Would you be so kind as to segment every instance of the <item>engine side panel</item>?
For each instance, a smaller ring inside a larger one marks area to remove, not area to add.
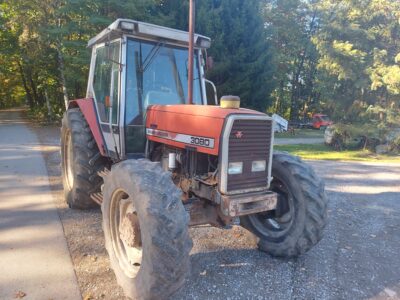
[[[246,109],[225,109],[215,106],[193,105],[155,105],[148,108],[146,122],[146,133],[149,140],[181,148],[191,147],[196,148],[198,152],[214,155],[218,155],[219,151],[220,139],[226,117],[230,114],[234,113],[247,114],[263,114],[258,112]]]
[[[68,108],[79,107],[86,120],[87,121],[95,140],[100,152],[101,156],[108,156],[106,150],[104,139],[101,132],[95,108],[94,102],[92,98],[86,98],[84,99],[78,99],[69,101]]]
[[[184,149],[185,147],[189,146],[197,149],[198,152],[214,155],[218,155],[220,138],[221,133],[224,122],[224,119],[216,118],[210,116],[192,115],[182,114],[177,112],[159,111],[149,109],[147,114],[146,129],[147,138],[153,141]]]

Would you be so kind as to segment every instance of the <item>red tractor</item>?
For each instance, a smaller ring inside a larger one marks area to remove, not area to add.
[[[143,299],[163,299],[177,291],[183,284],[189,269],[189,254],[192,244],[188,231],[189,226],[207,224],[222,228],[241,225],[257,236],[259,249],[274,256],[291,257],[304,253],[320,240],[326,223],[327,205],[323,183],[310,166],[290,154],[273,151],[273,121],[267,114],[239,107],[239,97],[223,96],[219,105],[206,97],[206,84],[211,84],[204,76],[206,50],[210,45],[210,39],[204,36],[126,19],[118,19],[89,42],[92,54],[86,99],[71,100],[62,120],[62,174],[66,201],[72,209],[86,209],[101,204],[106,247],[118,282],[128,297]],[[188,51],[193,41],[193,52]]]
[[[313,129],[317,129],[324,130],[329,126],[333,124],[333,123],[326,114],[313,114],[313,117],[311,122],[312,126]]]

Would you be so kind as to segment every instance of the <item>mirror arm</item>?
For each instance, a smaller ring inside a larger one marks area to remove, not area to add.
[[[210,84],[212,87],[214,91],[214,97],[215,105],[218,105],[218,103],[217,90],[215,84],[211,81],[207,79],[204,79],[206,83]]]

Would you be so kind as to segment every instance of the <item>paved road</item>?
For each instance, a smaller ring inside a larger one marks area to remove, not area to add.
[[[9,111],[0,111],[0,299],[13,299],[18,297],[18,291],[21,298],[26,293],[25,299],[68,299],[75,300],[81,298],[74,271],[65,239],[63,229],[48,184],[47,170],[40,151],[40,146],[36,137],[27,127],[18,110]]]

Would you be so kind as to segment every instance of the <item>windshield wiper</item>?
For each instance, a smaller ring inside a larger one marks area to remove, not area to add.
[[[158,54],[161,49],[165,44],[164,42],[158,42],[151,50],[147,56],[144,61],[141,65],[141,72],[144,73],[154,60],[155,58]]]
[[[138,99],[139,109],[139,113],[142,118],[143,116],[143,105],[142,101],[143,93],[143,73],[142,68],[143,70],[142,57],[142,50],[141,43],[139,47],[140,52],[136,51],[135,52],[135,62],[136,68],[137,88]],[[141,125],[142,123],[142,119],[140,123]]]
[[[160,41],[154,46],[144,60],[144,62],[142,58],[142,46],[140,42],[140,49],[139,47],[140,52],[135,51],[135,60],[136,70],[137,82],[138,88],[137,88],[139,104],[139,111],[141,116],[143,116],[143,104],[142,100],[143,96],[143,75],[144,73],[153,61],[165,43]]]

